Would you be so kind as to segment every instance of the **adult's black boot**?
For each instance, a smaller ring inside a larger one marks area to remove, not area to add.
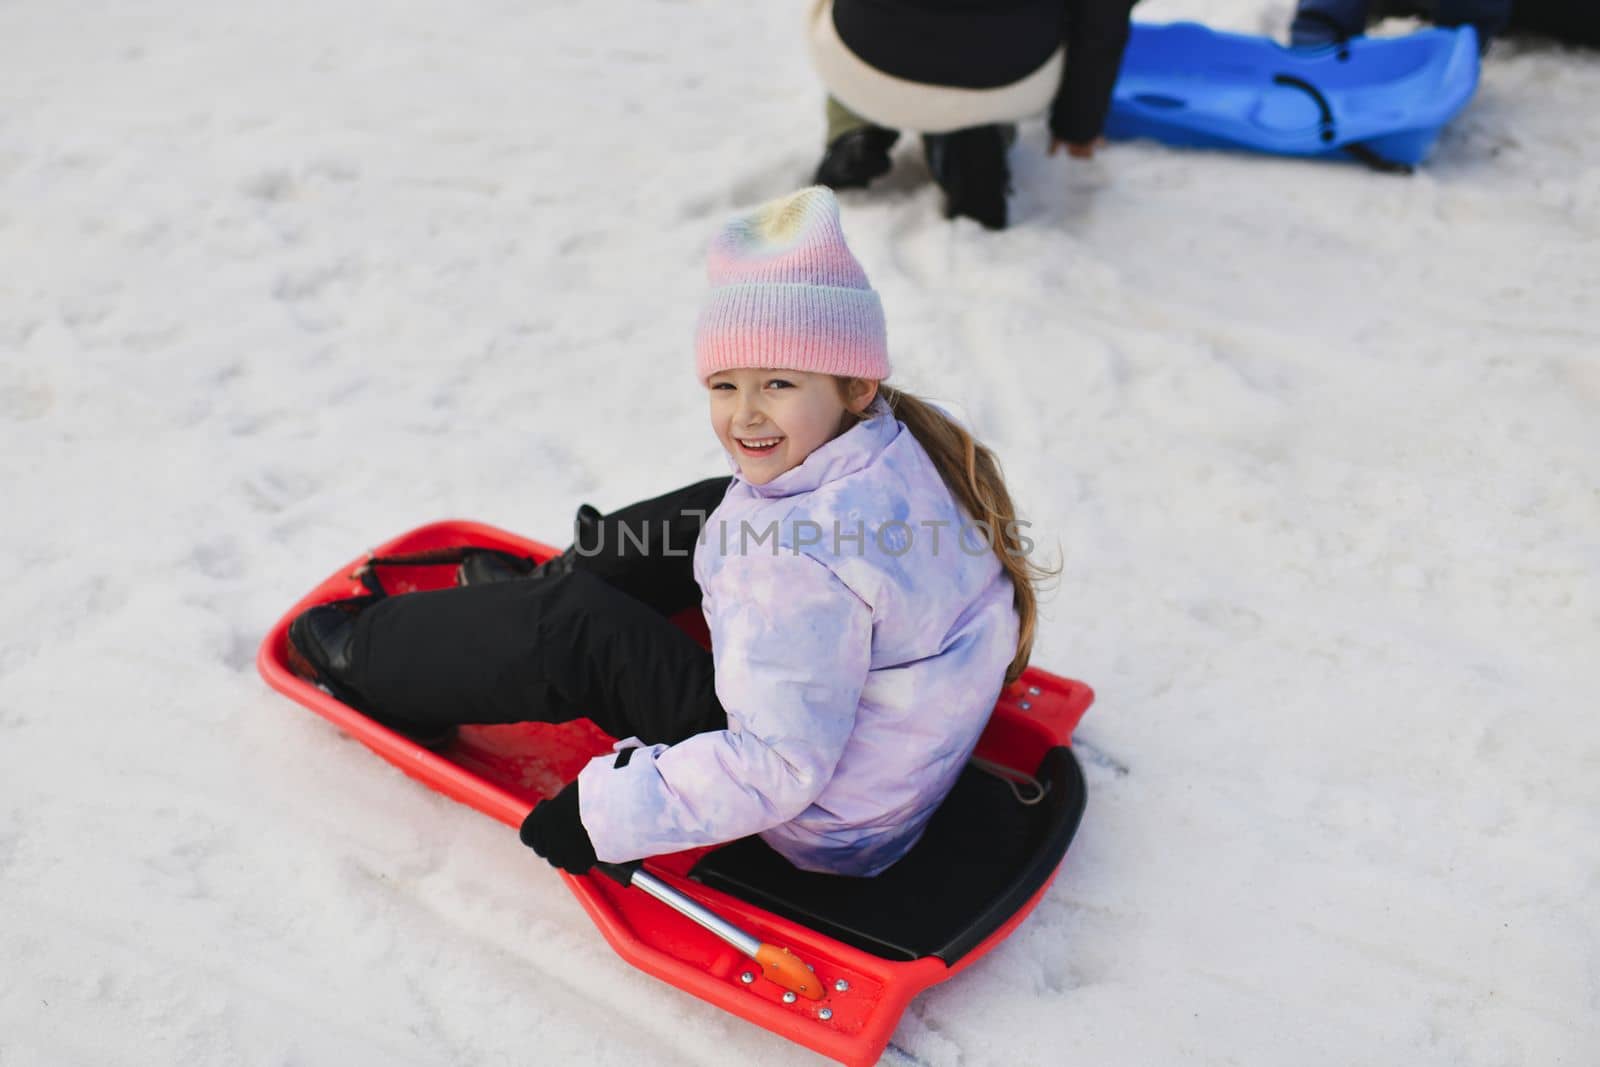
[[[872,180],[888,172],[892,167],[889,151],[900,136],[897,131],[870,125],[849,130],[837,137],[827,148],[812,181],[836,190],[867,187]]]
[[[393,719],[374,712],[350,681],[353,668],[353,651],[356,619],[360,612],[382,598],[374,596],[361,596],[318,605],[304,611],[291,622],[288,631],[288,662],[294,673],[324,688],[337,699],[385,726],[408,737],[423,747],[437,752],[447,748],[457,736],[457,727],[420,725]]]
[[[1007,197],[1010,192],[1010,173],[1007,155],[1009,140],[1007,128],[998,124],[958,130],[948,134],[924,136],[924,148],[930,172],[945,194],[945,218],[968,217],[993,230],[1004,230],[1008,221]]]

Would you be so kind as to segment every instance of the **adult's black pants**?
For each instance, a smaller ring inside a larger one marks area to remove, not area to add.
[[[1592,1],[1578,0],[1517,0],[1512,4],[1510,29],[1548,35],[1568,43],[1600,47],[1600,12]]]
[[[699,605],[700,593],[692,574],[692,554],[707,515],[722,499],[730,479],[717,477],[605,515],[565,552],[562,566],[541,568],[527,578],[387,597],[357,616],[349,682],[379,715],[421,725],[562,722],[586,716],[614,737],[636,736],[648,744],[672,744],[702,732],[724,729],[728,720],[715,695],[712,656],[669,620],[670,614]]]

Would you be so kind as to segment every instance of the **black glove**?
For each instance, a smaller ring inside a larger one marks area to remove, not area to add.
[[[576,875],[587,873],[598,861],[590,838],[580,819],[578,780],[573,780],[554,797],[538,804],[525,819],[520,829],[521,841],[554,866]]]

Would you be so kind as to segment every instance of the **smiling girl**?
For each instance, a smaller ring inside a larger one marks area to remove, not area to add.
[[[815,450],[847,429],[851,417],[863,413],[876,394],[877,382],[858,378],[842,380],[819,374],[784,372],[764,368],[719,370],[708,378],[712,426],[724,448],[735,458],[742,478],[753,484],[763,484],[799,464]]]
[[[603,516],[581,511],[576,545],[524,577],[507,567],[464,568],[460,588],[312,608],[290,627],[297,669],[387,724],[414,734],[457,724],[591,719],[620,741],[524,822],[522,839],[553,864],[571,871],[755,835],[804,869],[870,877],[892,864],[913,846],[970,756],[1004,683],[1021,675],[1032,645],[1038,568],[1028,560],[1009,495],[992,454],[939,410],[891,386],[882,306],[844,240],[833,194],[813,187],[732,220],[713,243],[708,260],[712,287],[697,330],[697,373],[709,396],[711,423],[736,472]],[[693,642],[666,617],[698,604],[709,626],[710,652]],[[983,529],[989,541],[973,547],[970,529]]]

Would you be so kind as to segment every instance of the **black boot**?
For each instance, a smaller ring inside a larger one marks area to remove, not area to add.
[[[347,681],[351,671],[356,617],[363,610],[379,600],[377,596],[361,596],[315,606],[298,615],[288,627],[288,662],[294,673],[322,687],[343,703],[430,750],[441,751],[453,742],[457,733],[456,727],[418,725],[395,720],[372,712],[364,699]]]
[[[924,149],[930,172],[945,194],[945,214],[947,218],[968,217],[993,230],[1004,230],[1008,221],[1007,197],[1011,190],[1007,151],[1009,144],[1006,128],[998,124],[953,131],[946,135],[924,135]]]
[[[828,147],[815,172],[813,183],[834,189],[865,188],[874,179],[888,172],[892,166],[889,151],[898,138],[898,132],[877,126],[864,126],[850,130],[836,138]]]
[[[531,560],[495,550],[487,550],[467,556],[457,569],[456,584],[463,586],[480,585],[511,580],[554,577],[569,572],[573,566],[575,556],[571,548],[535,566]],[[574,521],[575,545],[586,546],[597,543],[601,518],[600,511],[585,503],[578,509]]]

